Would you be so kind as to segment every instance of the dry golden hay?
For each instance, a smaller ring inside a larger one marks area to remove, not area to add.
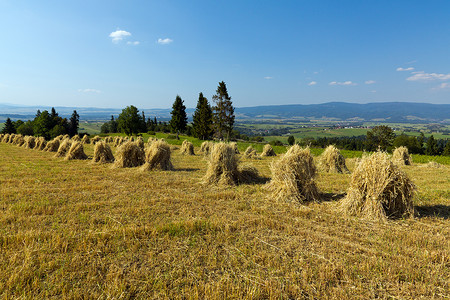
[[[64,136],[63,135],[59,135],[57,136],[53,139],[58,140],[61,142],[63,139],[64,141]]]
[[[24,139],[25,141],[23,145],[23,147],[29,149],[33,149],[35,147],[36,141],[35,137],[31,136],[26,136]]]
[[[387,218],[395,218],[407,216],[413,216],[414,210],[412,201],[416,188],[415,186],[403,171],[396,165],[389,160],[389,156],[383,152],[376,152],[368,157],[364,157],[353,173],[351,179],[350,186],[347,192],[347,196],[341,201],[340,206],[341,211],[350,215],[361,216],[369,219],[384,220]]]
[[[90,139],[88,135],[86,133],[81,140],[82,143],[85,144],[90,144]]]
[[[121,137],[117,136],[115,138],[114,136],[113,145],[114,147],[118,147],[120,144]]]
[[[6,143],[12,143],[13,140],[15,136],[15,134],[9,134],[7,137]]]
[[[16,135],[15,136],[12,143],[20,147],[21,146],[25,143],[25,141],[24,137],[20,134]]]
[[[55,157],[65,157],[67,153],[70,149],[72,144],[70,140],[71,139],[67,139],[67,138],[60,142],[58,149],[55,155]]]
[[[170,159],[171,155],[171,151],[170,147],[168,143],[164,141],[156,141],[151,144],[151,146],[146,149],[145,158],[145,163],[142,168],[142,170],[147,171],[155,169],[166,170],[173,170],[173,166]]]
[[[213,146],[214,146],[214,143],[209,141],[204,141],[201,145],[200,147],[200,151],[205,155],[209,155],[211,151]]]
[[[262,154],[261,152],[261,156],[276,156],[276,154],[271,145],[270,144],[266,144],[263,149]]]
[[[74,142],[73,142],[70,148],[65,157],[65,160],[75,160],[75,159],[79,160],[83,160],[88,158],[84,151],[83,145],[80,141],[76,141]]]
[[[319,168],[325,172],[334,173],[350,173],[346,165],[345,159],[338,149],[334,145],[329,145],[322,154],[319,159]]]
[[[412,159],[410,155],[407,147],[402,146],[395,149],[392,156],[392,160],[395,164],[400,165],[412,165]]]
[[[232,185],[245,182],[253,182],[259,180],[258,172],[255,168],[248,166],[238,167],[238,158],[236,155],[235,148],[233,145],[220,142],[221,143],[214,144],[208,157],[208,168],[205,176],[202,181],[207,184]]]
[[[75,135],[71,138],[72,142],[82,141],[81,140],[81,139],[79,135]]]
[[[4,141],[3,140],[4,134],[0,134],[0,142]]]
[[[229,143],[231,147],[233,147],[234,150],[236,154],[240,154],[239,150],[238,149],[237,143],[236,142],[232,142],[230,143]]]
[[[67,134],[66,134],[62,136],[61,140],[68,139],[70,139],[70,136]]]
[[[96,143],[94,147],[94,151],[93,162],[106,163],[111,163],[115,161],[113,154],[109,145],[104,141],[100,141]]]
[[[145,156],[144,151],[133,142],[128,141],[120,146],[116,151],[114,167],[121,168],[125,168],[141,166],[145,163]]]
[[[244,157],[249,158],[256,158],[257,156],[256,148],[255,150],[252,146],[248,146],[245,151],[243,155]]]
[[[10,135],[11,134],[4,134],[3,137],[2,142],[4,143],[8,143]]]
[[[271,163],[271,167],[272,179],[267,186],[270,191],[272,191],[272,197],[278,201],[297,201],[301,202],[308,201],[317,201],[319,198],[319,192],[315,182],[316,172],[316,168],[309,147],[303,149],[297,145],[293,145],[281,158]]]
[[[139,136],[135,141],[136,145],[140,147],[142,149],[144,149],[145,145],[145,144],[142,137]]]
[[[134,142],[135,140],[136,139],[132,136],[131,135],[128,139],[128,141]]]
[[[52,139],[54,140],[49,141],[43,150],[43,151],[52,152],[57,152],[59,148],[60,144],[60,141],[57,136],[56,138]]]
[[[47,142],[44,137],[40,137],[35,139],[35,145],[34,149],[37,150],[43,150],[46,146]]]
[[[185,139],[182,143],[180,153],[186,155],[195,155],[194,150],[194,146],[190,141],[186,140]]]
[[[445,167],[441,164],[434,161],[431,161],[425,164],[423,164],[419,167],[426,168],[441,168]]]
[[[91,138],[91,144],[94,144],[102,140],[101,139],[99,136],[94,136],[96,137]]]

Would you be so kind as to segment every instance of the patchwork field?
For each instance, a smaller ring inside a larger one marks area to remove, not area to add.
[[[343,299],[347,298],[368,299],[445,299],[450,297],[450,168],[447,164],[437,168],[424,164],[402,167],[418,187],[418,194],[414,201],[416,218],[375,222],[341,215],[335,211],[339,201],[345,195],[351,174],[319,174],[317,181],[321,194],[321,202],[304,205],[274,201],[263,184],[245,184],[232,187],[219,187],[200,184],[208,166],[202,155],[184,156],[173,146],[172,160],[175,170],[143,172],[136,168],[114,170],[110,164],[99,165],[87,160],[66,161],[49,153],[0,143],[0,276],[0,297],[5,298],[105,298],[268,299]],[[271,176],[269,164],[280,157],[242,160],[255,166],[268,181]],[[351,172],[355,166],[355,157],[346,160]],[[85,152],[92,158],[93,145],[85,145]]]

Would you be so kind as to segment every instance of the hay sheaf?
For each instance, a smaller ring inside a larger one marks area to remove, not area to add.
[[[184,140],[181,147],[180,153],[184,155],[195,155],[194,150],[194,145],[189,141],[188,140]]]
[[[243,155],[244,157],[249,158],[256,158],[257,156],[256,148],[255,150],[252,146],[248,146],[245,151]]]
[[[340,203],[340,211],[350,215],[359,216],[370,219],[380,220],[384,220],[388,218],[412,217],[414,212],[412,199],[415,193],[416,187],[403,171],[396,165],[389,160],[389,156],[383,152],[375,152],[370,156],[364,157],[353,173],[347,195]]]
[[[14,137],[17,135],[13,134],[9,134],[11,135],[8,135],[8,139],[7,139],[6,143],[12,143],[14,139]]]
[[[234,150],[236,154],[240,154],[240,151],[238,150],[238,146],[236,142],[232,142],[228,144],[234,149]]]
[[[47,142],[44,137],[40,137],[35,139],[35,145],[34,149],[37,150],[43,150],[46,146]]]
[[[145,163],[141,170],[148,171],[156,169],[165,170],[173,170],[173,166],[171,162],[171,150],[169,144],[164,141],[156,141],[151,144],[151,146],[146,149],[145,158]]]
[[[146,148],[145,147],[145,144],[143,139],[140,135],[135,141],[136,145],[140,147],[142,149]]]
[[[3,137],[2,142],[4,143],[8,143],[9,141],[10,134],[4,134]]]
[[[104,141],[100,141],[96,143],[94,147],[94,151],[93,162],[104,163],[110,163],[114,162],[115,159],[111,150],[111,149],[108,144]]]
[[[91,139],[91,144],[94,144],[102,140],[101,139],[99,136],[96,136]]]
[[[70,148],[65,157],[65,160],[75,160],[75,159],[79,160],[83,160],[88,158],[84,151],[83,145],[80,141],[76,141],[74,142],[73,142]]]
[[[90,139],[88,135],[86,133],[81,140],[82,143],[85,144],[90,144]]]
[[[213,146],[214,146],[214,143],[212,142],[206,141],[202,143],[200,147],[200,152],[201,152],[205,155],[209,155],[211,151]]]
[[[309,201],[315,201],[319,200],[319,192],[315,182],[316,173],[316,168],[309,148],[302,149],[299,145],[294,145],[279,159],[271,163],[272,180],[268,183],[267,187],[272,193],[272,197],[278,201],[296,201],[300,202]]]
[[[24,139],[25,141],[23,145],[24,148],[30,149],[34,149],[36,142],[36,141],[35,137],[31,136],[26,136]]]
[[[60,145],[60,140],[57,138],[52,139],[54,140],[49,141],[43,150],[43,151],[52,152],[57,152]]]
[[[79,135],[75,135],[71,138],[72,142],[77,142],[81,141],[81,139]]]
[[[227,144],[222,142],[220,143],[214,144],[208,157],[208,168],[205,176],[202,181],[206,184],[231,185],[248,182],[249,183],[260,180],[258,172],[256,169],[247,165],[243,166],[238,166],[239,161],[236,154],[235,147],[231,144]]]
[[[65,157],[67,153],[70,149],[72,145],[72,142],[69,140],[71,139],[64,139],[64,140],[60,142],[57,152],[56,151],[55,157]]]
[[[20,134],[18,135],[16,135],[13,140],[12,144],[14,144],[20,147],[21,146],[25,143],[25,141],[24,137]]]
[[[116,159],[115,160],[114,167],[119,168],[128,168],[142,166],[145,162],[145,155],[143,150],[133,142],[128,141],[120,146],[117,150],[115,155]]]
[[[274,150],[270,144],[266,144],[263,149],[262,153],[261,154],[262,157],[269,156],[276,156],[276,154]]]
[[[402,146],[395,149],[392,156],[392,160],[395,164],[400,165],[412,165],[412,159],[410,155],[407,147]]]
[[[345,159],[338,149],[334,145],[329,145],[322,154],[319,159],[319,166],[322,171],[332,173],[350,173],[346,165]]]

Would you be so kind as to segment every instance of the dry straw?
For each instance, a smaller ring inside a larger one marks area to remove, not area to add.
[[[67,153],[70,149],[72,144],[70,140],[68,139],[64,139],[64,140],[60,142],[58,149],[55,155],[55,157],[65,157]]]
[[[90,143],[90,139],[88,135],[86,133],[81,140],[82,143],[84,144],[88,144]]]
[[[266,144],[263,149],[262,153],[261,154],[262,157],[267,156],[276,156],[276,154],[274,150],[270,144]]]
[[[407,147],[402,146],[395,149],[392,156],[392,160],[395,164],[400,165],[412,165],[412,159],[410,155]]]
[[[173,166],[171,162],[171,150],[169,145],[164,141],[153,141],[151,146],[146,149],[145,158],[145,163],[142,168],[142,170],[147,171],[155,169],[166,170],[172,170]]]
[[[309,148],[302,149],[299,145],[294,145],[277,161],[272,162],[271,167],[272,179],[268,185],[268,189],[272,191],[272,196],[275,200],[290,201],[297,201],[301,202],[308,201],[317,201],[319,198],[319,192],[315,182],[316,172],[316,168]]]
[[[84,151],[83,145],[80,141],[76,141],[74,142],[73,142],[69,150],[66,155],[65,160],[75,160],[75,159],[79,160],[83,160],[88,158]]]
[[[426,168],[441,168],[445,167],[441,164],[434,161],[431,161],[425,164],[423,164],[419,167]]]
[[[8,143],[10,135],[11,134],[4,134],[2,140],[3,143]]]
[[[136,140],[135,142],[137,146],[138,146],[142,149],[144,149],[145,145],[142,137],[140,135]]]
[[[5,142],[8,143],[12,143],[12,142],[14,138],[15,134],[8,134]]]
[[[188,140],[184,140],[181,146],[181,151],[180,149],[181,154],[186,155],[195,155],[194,150],[194,145],[189,141]]]
[[[211,151],[213,146],[214,146],[214,144],[213,142],[205,141],[201,144],[200,149],[200,151],[205,155],[209,155]]]
[[[98,136],[96,136],[91,139],[91,144],[94,144],[101,140],[102,139]]]
[[[25,143],[25,140],[23,136],[19,134],[20,135],[16,135],[13,140],[13,144],[14,144],[20,147],[21,146]]]
[[[234,149],[234,150],[236,154],[240,154],[240,151],[238,150],[238,146],[236,142],[232,142],[228,144]]]
[[[35,145],[34,149],[37,150],[43,150],[46,146],[47,142],[44,137],[40,137],[35,139]]]
[[[31,136],[26,136],[25,139],[25,144],[24,142],[23,147],[29,149],[33,149],[35,147],[36,141],[35,137]]]
[[[232,185],[247,182],[254,182],[259,180],[259,176],[256,169],[247,165],[245,166],[238,166],[239,161],[235,151],[235,146],[221,142],[213,145],[209,156],[208,167],[205,177],[203,178],[203,182],[207,184]]]
[[[122,168],[128,168],[140,166],[144,164],[145,160],[145,155],[143,150],[133,142],[128,141],[120,146],[117,150],[115,155],[116,159],[113,167]]]
[[[57,152],[60,145],[60,141],[57,137],[50,141],[49,141],[43,150],[45,151],[52,152]]]
[[[100,141],[96,143],[94,147],[94,151],[93,162],[106,163],[111,163],[115,160],[112,152],[111,149],[108,144],[104,141]]]
[[[413,216],[413,204],[412,200],[415,192],[415,186],[403,171],[396,165],[389,160],[389,156],[383,152],[375,152],[370,156],[364,157],[353,173],[351,179],[350,186],[347,192],[347,196],[341,201],[340,208],[341,211],[350,215],[361,216],[369,219],[384,220],[387,218],[395,218],[407,216]]]
[[[252,146],[248,146],[245,151],[243,155],[244,157],[249,158],[256,158],[257,156],[256,148],[255,150]]]
[[[329,145],[322,154],[319,159],[319,166],[322,171],[332,173],[350,173],[346,165],[345,158],[335,146]]]
[[[71,142],[77,142],[81,141],[81,139],[79,135],[74,135],[71,140],[73,141]]]

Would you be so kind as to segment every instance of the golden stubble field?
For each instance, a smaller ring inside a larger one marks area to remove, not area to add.
[[[207,164],[202,155],[182,156],[175,149],[171,158],[176,170],[143,172],[136,169],[112,169],[110,165],[93,164],[89,161],[65,161],[51,153],[21,148],[14,145],[0,143],[0,296],[5,299],[22,298],[85,298],[108,299],[147,298],[224,299],[343,299],[347,298],[366,299],[444,299],[450,297],[450,167],[429,168],[418,165],[402,167],[420,189],[414,205],[420,216],[381,223],[343,216],[336,212],[337,201],[343,196],[349,183],[350,174],[320,174],[317,181],[322,194],[323,202],[303,205],[273,201],[263,184],[216,187],[199,184],[206,171]],[[263,176],[270,178],[269,164],[278,157],[255,160],[242,159],[256,166]],[[85,152],[92,157],[93,145],[86,145]],[[355,162],[348,160],[349,169],[353,170]]]

